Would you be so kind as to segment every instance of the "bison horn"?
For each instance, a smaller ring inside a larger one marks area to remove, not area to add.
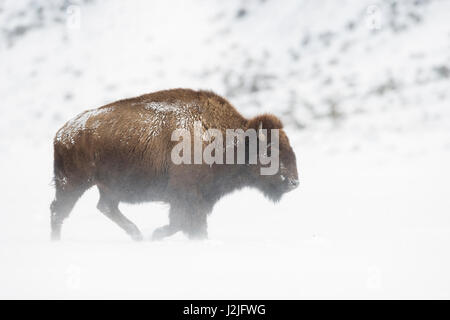
[[[266,137],[262,130],[262,122],[259,123],[258,132],[258,136],[261,141],[266,141]]]

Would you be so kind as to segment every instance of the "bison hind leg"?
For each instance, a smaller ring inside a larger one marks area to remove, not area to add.
[[[107,191],[103,188],[99,186],[100,198],[97,207],[104,215],[114,222],[136,241],[139,241],[143,239],[142,235],[137,226],[122,214],[118,207],[119,201],[115,200],[113,197],[109,196]]]
[[[55,198],[50,206],[51,216],[51,240],[60,240],[61,235],[61,231],[62,225],[64,221],[70,214],[78,199],[79,199],[86,189],[82,187],[76,188],[69,188],[66,186],[62,186],[56,183],[56,191]]]

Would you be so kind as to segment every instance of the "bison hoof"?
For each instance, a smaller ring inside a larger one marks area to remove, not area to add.
[[[166,238],[166,233],[164,229],[163,228],[159,228],[155,230],[152,235],[152,241],[157,241],[162,240],[165,236]]]
[[[189,240],[206,240],[208,239],[208,235],[207,232],[197,232],[193,233],[191,232],[187,232],[187,237],[188,235]]]
[[[143,239],[143,238],[142,234],[138,233],[139,234],[131,234],[131,238],[135,241],[142,241]]]
[[[155,230],[152,235],[152,241],[156,241],[161,240],[166,237],[170,236],[174,234],[180,229],[172,225],[167,225],[156,229]]]
[[[61,235],[59,231],[52,231],[51,234],[51,241],[59,241],[61,239]]]

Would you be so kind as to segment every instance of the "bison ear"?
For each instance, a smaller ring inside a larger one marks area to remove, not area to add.
[[[248,121],[248,124],[247,129],[251,128],[256,130],[258,133],[261,129],[265,129],[269,130],[274,129],[282,129],[283,127],[282,123],[281,122],[276,116],[269,114],[265,114],[258,116]]]

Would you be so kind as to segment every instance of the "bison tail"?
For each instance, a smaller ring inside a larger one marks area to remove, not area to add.
[[[53,178],[52,183],[56,188],[63,187],[67,182],[67,175],[65,171],[64,162],[64,158],[62,154],[60,149],[56,143],[54,146],[54,159],[53,168],[54,174]]]

